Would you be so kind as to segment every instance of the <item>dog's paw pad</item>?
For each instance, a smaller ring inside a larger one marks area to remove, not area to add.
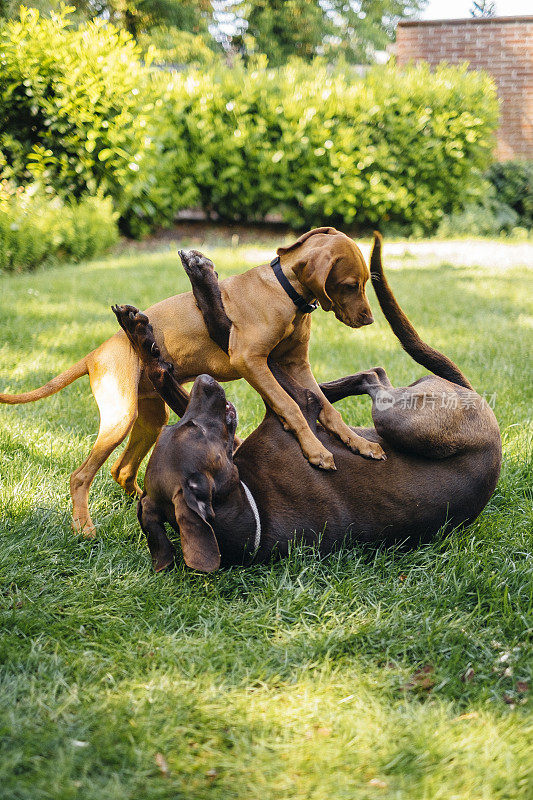
[[[133,316],[140,312],[137,308],[133,306],[125,304],[121,305],[117,304],[111,306],[112,310],[118,318],[125,318]]]
[[[206,272],[214,272],[214,264],[209,258],[200,252],[195,250],[192,250],[187,253],[184,251],[178,251],[183,265],[186,272],[199,275]]]

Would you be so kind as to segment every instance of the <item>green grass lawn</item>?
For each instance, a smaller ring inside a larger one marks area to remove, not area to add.
[[[97,414],[86,377],[46,401],[25,406],[0,408],[0,796],[6,800],[221,798],[276,800],[363,800],[370,798],[417,800],[513,800],[532,797],[533,727],[531,711],[533,578],[531,555],[531,359],[532,343],[531,274],[521,262],[503,267],[424,261],[409,253],[389,259],[384,259],[395,293],[423,337],[453,358],[494,406],[502,431],[505,457],[500,484],[477,523],[414,552],[361,548],[321,559],[310,550],[295,549],[289,558],[276,564],[201,576],[179,565],[171,574],[154,575],[132,503],[125,500],[105,467],[94,481],[91,508],[100,533],[96,541],[79,540],[69,529],[68,475],[87,455],[97,430]],[[71,364],[117,329],[110,303],[130,302],[142,307],[188,287],[173,251],[154,253],[132,252],[80,266],[64,266],[30,275],[1,276],[0,386],[16,392],[33,388]],[[369,291],[377,323],[354,332],[319,310],[314,316],[311,363],[322,381],[382,364],[396,386],[411,382],[424,372],[401,351]],[[262,417],[262,401],[241,381],[227,387],[239,410],[241,435],[249,433]],[[258,262],[257,252],[224,244],[205,247],[223,276]],[[356,425],[370,422],[370,400],[362,397],[341,403],[346,420]]]

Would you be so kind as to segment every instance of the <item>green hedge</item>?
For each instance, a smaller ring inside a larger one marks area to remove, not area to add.
[[[218,60],[222,66],[222,50],[215,52],[210,45],[211,38],[209,34],[196,34],[166,25],[160,25],[140,34],[137,40],[144,57],[148,58],[156,64],[191,65],[202,68],[210,67]]]
[[[9,184],[5,183],[0,186],[0,270],[13,271],[31,270],[44,263],[64,259],[77,261],[100,254],[117,241],[118,237],[117,225],[110,198],[86,197],[77,202],[64,203],[59,197],[51,198],[40,192],[37,185],[15,190]]]
[[[164,73],[142,66],[136,45],[128,35],[102,23],[89,23],[74,30],[63,16],[41,19],[36,12],[22,9],[21,22],[7,23],[0,30],[0,159],[3,153],[5,175],[20,184],[39,180],[67,198],[100,191],[112,197],[124,231],[140,236],[152,227],[171,222],[179,209],[198,205],[225,220],[261,219],[274,212],[296,227],[321,224],[404,225],[421,232],[433,230],[444,216],[480,199],[488,187],[482,176],[490,162],[498,111],[494,85],[486,75],[454,67],[440,67],[432,73],[424,64],[400,70],[393,66],[373,69],[364,79],[332,72],[324,65],[293,64],[275,71],[259,61],[256,68],[213,69],[206,72]]]
[[[517,224],[526,228],[533,228],[533,160],[525,160],[523,161],[510,161],[493,164],[488,171],[487,177],[494,188],[494,196],[499,204],[503,204],[514,211],[517,216]]]
[[[480,202],[467,204],[459,211],[446,215],[439,226],[438,235],[447,238],[455,236],[511,236],[516,239],[527,239],[533,226],[533,160],[500,162],[492,165],[485,174],[488,184],[486,193]]]
[[[4,177],[22,185],[39,181],[70,199],[101,192],[112,197],[125,231],[140,234],[147,229],[146,220],[156,225],[174,217],[180,193],[173,180],[180,173],[179,164],[182,150],[164,155],[157,131],[153,130],[154,108],[158,102],[153,89],[150,71],[140,63],[140,52],[130,35],[102,22],[90,22],[77,28],[71,27],[66,14],[41,19],[37,10],[21,8],[20,20],[0,25],[0,167]],[[190,199],[183,192],[183,202],[186,206]]]
[[[423,64],[400,71],[393,66],[373,69],[364,80],[348,81],[344,74],[331,75],[325,66],[291,66],[277,70],[231,70],[217,76],[213,73],[177,76],[164,93],[164,113],[170,116],[170,125],[185,130],[186,138],[175,143],[187,148],[202,206],[225,219],[263,218],[267,212],[280,211],[285,220],[297,226],[334,223],[369,225],[396,222],[431,230],[444,214],[482,196],[487,186],[481,175],[490,162],[498,110],[494,86],[486,75],[466,72],[466,68],[441,67],[432,72]]]

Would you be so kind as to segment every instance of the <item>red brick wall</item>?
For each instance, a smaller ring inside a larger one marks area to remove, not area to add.
[[[415,22],[402,22],[398,24],[396,49],[398,65],[414,60],[427,60],[432,67],[443,61],[453,64],[469,61],[471,69],[484,69],[491,74],[497,86],[501,104],[500,127],[498,133],[497,157],[501,160],[516,158],[533,158],[533,17],[505,17],[484,19],[446,20]]]

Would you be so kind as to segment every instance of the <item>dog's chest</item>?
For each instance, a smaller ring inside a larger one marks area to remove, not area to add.
[[[292,351],[306,349],[308,345],[310,336],[310,322],[309,315],[302,315],[298,313],[292,322],[287,325],[283,339],[282,339],[273,351],[273,355],[282,356],[291,353]]]

